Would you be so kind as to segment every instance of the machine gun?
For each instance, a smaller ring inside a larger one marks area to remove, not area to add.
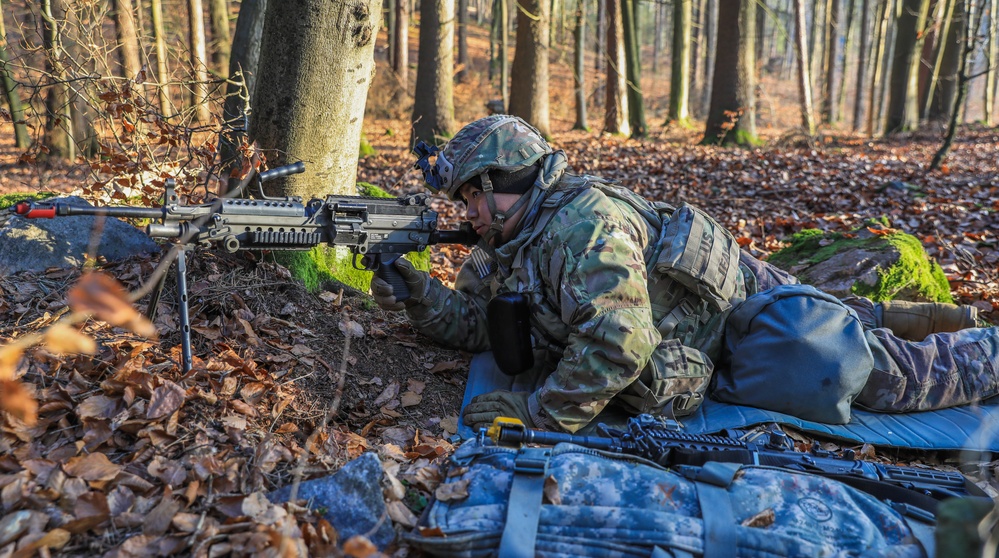
[[[404,280],[392,264],[403,254],[423,250],[432,244],[445,243],[474,245],[479,237],[467,222],[456,230],[438,230],[438,213],[431,209],[428,195],[420,194],[397,198],[385,198],[361,196],[329,196],[324,199],[314,198],[306,202],[298,197],[269,197],[264,194],[262,182],[305,171],[305,165],[301,162],[256,174],[255,180],[259,188],[259,198],[220,198],[208,203],[196,205],[181,205],[172,180],[167,182],[163,207],[99,206],[83,206],[61,203],[18,203],[12,209],[25,218],[48,218],[85,215],[155,220],[146,227],[147,236],[168,239],[177,245],[177,285],[181,319],[183,367],[186,373],[191,367],[190,330],[187,299],[185,250],[197,247],[219,246],[231,253],[241,250],[306,250],[321,244],[343,246],[352,250],[354,267],[372,271],[392,285],[398,301],[406,300],[410,295]],[[151,319],[154,315],[165,276],[165,272],[154,290],[147,312]]]
[[[625,430],[610,429],[601,424],[601,435],[586,436],[527,429],[521,421],[505,417],[497,418],[489,428],[480,430],[479,438],[489,437],[496,444],[517,445],[529,444],[550,445],[568,443],[603,451],[640,457],[683,473],[691,467],[699,467],[710,461],[768,466],[816,474],[837,480],[888,502],[900,513],[931,521],[935,519],[938,501],[955,497],[988,497],[986,493],[961,474],[858,460],[852,450],[846,450],[842,456],[819,448],[817,441],[808,453],[795,451],[792,440],[774,425],[756,435],[738,430],[723,431],[721,435],[701,435],[681,432],[678,422],[645,414],[630,419]]]

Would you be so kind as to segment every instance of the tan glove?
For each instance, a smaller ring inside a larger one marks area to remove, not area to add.
[[[533,428],[534,424],[528,406],[528,398],[530,394],[526,392],[512,392],[498,390],[475,397],[465,408],[462,414],[464,424],[476,430],[490,426],[495,418],[500,417],[516,418],[522,421],[526,427]]]
[[[415,269],[409,261],[403,258],[399,258],[394,263],[395,268],[403,278],[406,285],[410,292],[410,296],[404,301],[397,301],[393,286],[373,273],[370,288],[373,298],[381,308],[391,311],[400,311],[421,302],[426,292],[429,274],[425,272]]]

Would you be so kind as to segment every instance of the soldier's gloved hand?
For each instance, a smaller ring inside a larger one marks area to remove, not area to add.
[[[370,287],[373,298],[381,308],[391,311],[401,311],[420,302],[425,294],[429,277],[428,273],[415,269],[409,261],[403,258],[399,258],[394,263],[395,269],[401,274],[411,296],[404,301],[397,301],[393,287],[388,282],[373,274]]]
[[[474,398],[465,408],[462,414],[463,423],[477,431],[480,427],[487,427],[492,424],[493,420],[498,417],[507,417],[519,419],[529,428],[533,428],[534,424],[528,406],[529,393],[524,392],[494,391]]]

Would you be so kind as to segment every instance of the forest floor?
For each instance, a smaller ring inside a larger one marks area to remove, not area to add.
[[[299,508],[272,506],[255,496],[299,479],[330,474],[364,451],[378,451],[390,475],[405,482],[405,495],[386,491],[390,517],[401,530],[411,526],[441,477],[442,457],[449,455],[470,355],[443,348],[416,333],[401,316],[381,311],[367,295],[334,287],[311,294],[266,256],[194,252],[188,267],[195,363],[191,374],[179,370],[179,322],[172,293],[166,290],[155,325],[160,338],[148,339],[123,326],[90,319],[81,331],[96,342],[95,354],[76,356],[50,339],[27,352],[16,369],[20,381],[40,405],[34,425],[8,415],[0,425],[0,497],[5,509],[29,510],[31,527],[18,536],[19,549],[48,548],[64,555],[277,554],[282,545],[304,545],[314,553],[342,551],[353,556],[366,555],[365,540],[324,542],[331,528]],[[607,176],[650,198],[702,207],[736,235],[745,249],[764,259],[790,235],[805,228],[844,231],[885,215],[895,227],[916,235],[945,270],[958,302],[976,305],[987,320],[999,321],[999,130],[973,125],[963,127],[943,170],[925,170],[940,141],[940,129],[875,141],[831,129],[813,140],[786,131],[793,128],[794,102],[778,84],[764,83],[760,114],[763,145],[752,150],[700,146],[697,128],[660,126],[664,98],[649,94],[651,137],[639,140],[572,130],[573,99],[566,54],[553,54],[552,99],[553,146],[566,150],[573,170]],[[408,150],[408,105],[392,102],[392,79],[381,61],[363,129],[378,153],[361,161],[358,178],[399,194],[422,190]],[[104,293],[77,270],[0,277],[0,346],[52,328],[67,307],[68,294],[79,282]],[[45,167],[20,164],[7,123],[0,126],[0,192],[75,192],[89,176],[80,166]],[[958,454],[898,451],[864,445],[852,448],[869,460],[967,470],[997,496],[999,461],[963,461]],[[484,115],[493,90],[482,64],[456,90],[456,114],[459,125]],[[102,267],[131,291],[137,289],[154,267],[156,258],[139,258]],[[449,283],[467,250],[446,246],[433,248],[434,274]],[[483,60],[488,52],[481,32],[473,30],[473,60]],[[451,203],[437,201],[445,227],[460,220]],[[655,92],[660,76],[648,78],[647,89]],[[600,104],[596,87],[590,102]],[[842,446],[822,440],[829,450]]]

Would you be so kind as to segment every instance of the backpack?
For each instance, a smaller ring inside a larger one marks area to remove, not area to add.
[[[681,466],[683,473],[666,469],[641,458],[593,450],[564,442],[553,447],[501,447],[473,437],[451,456],[445,480],[436,492],[437,498],[426,508],[415,530],[402,536],[411,545],[435,556],[654,556],[658,557],[737,556],[768,558],[860,555],[873,556],[925,556],[932,553],[932,526],[903,516],[885,503],[868,494],[831,479],[807,473],[771,467],[708,462],[701,467]]]
[[[851,405],[863,388],[874,366],[874,361],[860,321],[855,312],[833,296],[808,285],[790,284],[775,287],[753,295],[734,307],[727,319],[722,356],[712,382],[711,396],[720,401],[757,407],[823,423],[844,424],[849,422]]]

